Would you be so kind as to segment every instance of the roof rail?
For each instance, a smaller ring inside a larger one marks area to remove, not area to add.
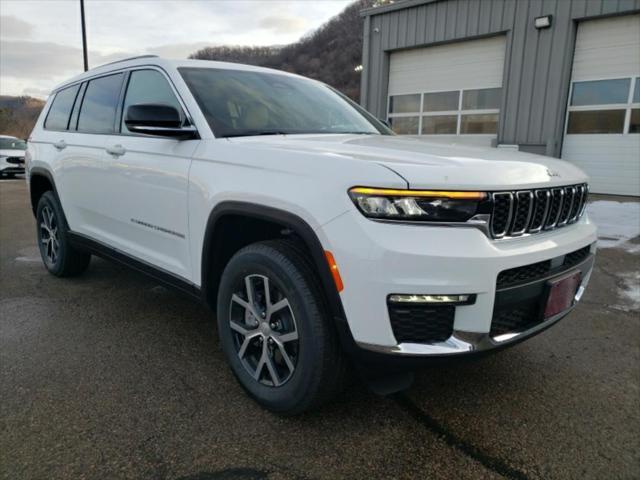
[[[158,58],[158,55],[148,54],[147,55],[143,55],[125,58],[104,64],[100,65],[96,68],[110,65],[122,62],[139,59],[148,58]]]

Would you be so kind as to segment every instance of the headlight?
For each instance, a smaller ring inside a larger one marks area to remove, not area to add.
[[[355,187],[349,190],[349,196],[357,207],[365,216],[378,219],[419,221],[432,222],[465,222],[480,213],[488,213],[484,207],[488,204],[488,196],[485,192],[413,190]]]

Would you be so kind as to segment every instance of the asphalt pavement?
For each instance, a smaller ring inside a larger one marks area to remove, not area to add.
[[[357,379],[339,399],[318,411],[292,418],[280,418],[258,407],[237,384],[224,361],[217,339],[214,317],[199,304],[125,268],[94,257],[87,273],[75,279],[58,279],[45,272],[35,242],[35,226],[23,180],[1,180],[0,185],[0,479],[155,479],[186,480],[391,478],[422,479],[506,478],[513,479],[631,479],[640,477],[640,318],[636,291],[640,266],[640,238],[600,251],[590,287],[574,313],[539,336],[510,349],[472,361],[436,364],[418,372],[414,386],[404,393],[388,397],[374,396]]]

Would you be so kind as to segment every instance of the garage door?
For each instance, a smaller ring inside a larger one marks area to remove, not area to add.
[[[640,15],[622,17],[588,21],[579,24],[577,35],[572,75],[571,87],[562,157],[578,165],[590,175],[591,192],[640,196]]]
[[[392,53],[390,57],[388,110],[388,119],[396,133],[434,137],[463,137],[488,145],[497,135],[505,52],[505,36],[484,39]]]

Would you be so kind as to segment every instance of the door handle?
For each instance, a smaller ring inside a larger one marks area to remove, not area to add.
[[[117,144],[119,145],[114,145],[106,148],[107,153],[108,153],[116,157],[124,155],[126,153],[126,149],[121,145]]]
[[[61,140],[53,144],[53,146],[60,151],[66,148],[67,146],[66,142],[63,140]]]

